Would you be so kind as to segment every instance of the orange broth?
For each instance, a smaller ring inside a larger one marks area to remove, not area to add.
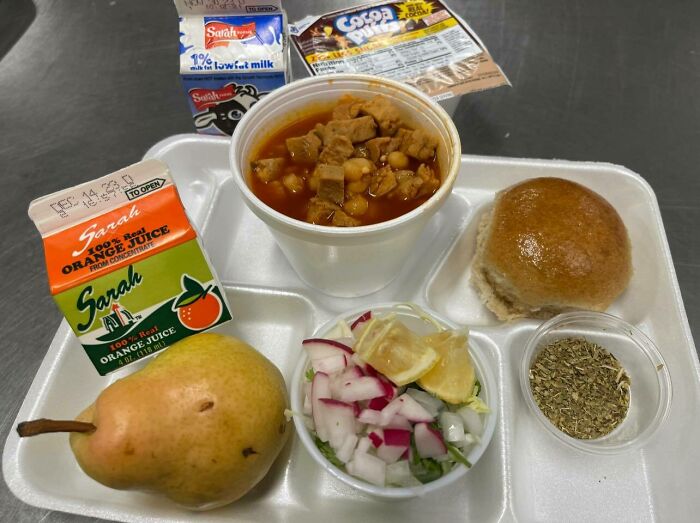
[[[255,154],[250,158],[250,162],[265,158],[282,157],[286,158],[285,174],[293,173],[305,180],[303,190],[293,194],[280,183],[265,183],[250,172],[248,176],[249,184],[254,194],[268,206],[285,215],[305,222],[310,199],[316,196],[316,192],[310,189],[307,182],[315,168],[315,164],[301,164],[292,161],[285,143],[285,139],[304,135],[313,129],[317,123],[325,124],[332,120],[332,110],[310,114],[263,138],[262,144],[256,150]],[[377,197],[369,196],[366,191],[363,195],[367,200],[369,205],[366,214],[354,217],[364,225],[375,224],[393,219],[412,211],[429,199],[432,195],[405,200],[385,196]],[[409,157],[410,164],[407,168],[415,172],[422,162],[437,173],[441,173],[437,159],[425,163]],[[387,162],[377,162],[377,168],[384,166]]]

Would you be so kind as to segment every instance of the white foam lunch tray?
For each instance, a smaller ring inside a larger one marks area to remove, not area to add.
[[[274,362],[289,381],[301,352],[300,341],[326,321],[349,309],[390,301],[412,301],[435,310],[447,318],[467,326],[485,349],[500,386],[496,434],[482,459],[455,485],[422,498],[397,502],[381,501],[359,493],[322,470],[294,437],[265,479],[240,501],[217,510],[195,514],[179,509],[160,497],[142,493],[116,491],[97,484],[81,471],[72,456],[65,433],[21,440],[11,430],[3,454],[3,474],[12,492],[24,502],[44,508],[120,521],[220,521],[301,522],[331,520],[335,523],[359,521],[403,522],[432,520],[485,522],[578,521],[614,522],[689,521],[698,517],[700,505],[696,481],[700,465],[700,368],[681,298],[655,195],[643,178],[622,167],[607,164],[465,156],[452,195],[428,225],[414,252],[393,284],[370,296],[350,299],[331,298],[306,287],[294,273],[264,225],[244,206],[228,173],[228,139],[181,135],[166,139],[149,150],[145,157],[162,159],[169,164],[187,210],[202,232],[207,250],[227,291],[235,319],[219,329],[245,339]],[[500,324],[481,304],[468,281],[479,216],[499,190],[521,180],[538,176],[556,176],[578,181],[601,194],[617,208],[629,230],[633,248],[634,275],[627,291],[609,311],[634,324],[655,340],[669,368],[674,391],[670,414],[652,442],[636,452],[613,456],[588,456],[565,446],[543,430],[528,409],[519,391],[518,369],[526,340],[540,322],[531,320]],[[134,370],[134,366],[107,377],[98,377],[65,321],[60,325],[17,417],[17,422],[42,417],[73,418],[112,381]]]

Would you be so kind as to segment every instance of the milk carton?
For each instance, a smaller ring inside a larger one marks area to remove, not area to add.
[[[204,134],[230,135],[245,112],[263,96],[288,82],[288,50],[286,34],[286,18],[279,1],[243,0],[174,0],[181,19],[179,23],[180,41],[180,69],[183,85],[197,131]]]

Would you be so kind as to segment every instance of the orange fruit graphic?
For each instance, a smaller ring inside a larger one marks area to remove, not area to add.
[[[182,285],[184,292],[179,296],[174,305],[174,308],[177,312],[178,318],[183,325],[191,330],[202,330],[212,326],[220,319],[223,311],[223,306],[220,298],[212,292],[212,284],[205,289],[200,282],[185,274],[182,279]]]
[[[207,293],[190,304],[179,308],[178,311],[178,318],[182,324],[191,330],[200,330],[205,329],[215,324],[220,317],[222,312],[222,305],[220,299],[214,293]]]

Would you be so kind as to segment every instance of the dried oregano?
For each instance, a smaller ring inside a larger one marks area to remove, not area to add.
[[[630,378],[615,357],[604,348],[583,338],[565,338],[544,346],[537,355],[529,371],[530,386],[536,403],[547,418],[558,428],[570,436],[580,439],[599,438],[609,433],[623,421],[628,411],[630,398]]]

